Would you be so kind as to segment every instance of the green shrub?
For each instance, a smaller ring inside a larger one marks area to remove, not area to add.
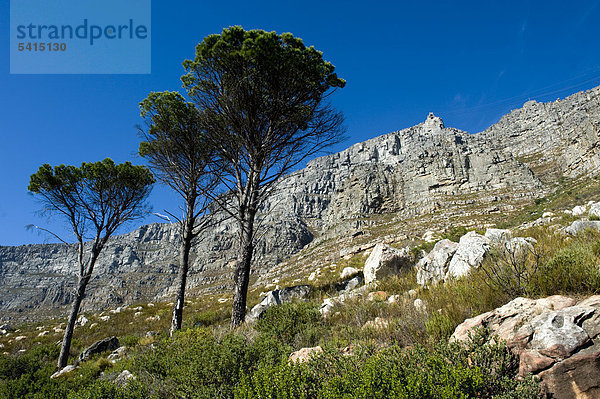
[[[542,266],[537,283],[541,295],[566,294],[572,293],[585,294],[594,294],[600,292],[600,271],[598,267],[598,259],[595,255],[595,242],[586,245],[576,242],[571,245],[558,251],[551,257],[547,263]]]
[[[308,346],[313,346],[318,342],[320,337],[324,334],[324,327],[321,315],[316,304],[308,302],[294,302],[272,307],[268,309],[256,323],[256,329],[262,335],[266,335],[277,338],[283,344],[288,345],[296,349]]]
[[[511,398],[517,391],[520,399],[538,398],[540,388],[530,380],[519,382],[514,379],[517,369],[516,358],[501,344],[485,344],[485,339],[478,339],[465,348],[457,344],[439,343],[431,351],[420,346],[410,349],[405,349],[395,346],[383,349],[374,356],[345,356],[335,351],[328,351],[306,363],[296,364],[283,363],[278,366],[260,367],[252,373],[244,375],[235,390],[235,397],[247,399],[256,398],[324,398],[328,399],[345,398],[437,398],[498,397]]]

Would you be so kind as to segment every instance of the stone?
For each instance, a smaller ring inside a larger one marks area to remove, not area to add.
[[[534,244],[537,244],[537,242],[534,238],[528,237],[516,237],[504,242],[503,246],[506,251],[512,256],[525,256],[529,253],[534,253]]]
[[[386,292],[384,291],[376,291],[374,292],[370,292],[367,296],[367,300],[370,301],[375,301],[382,302],[387,300],[388,296]]]
[[[458,244],[447,239],[444,239],[437,242],[432,250],[424,257],[418,261],[415,267],[417,271],[417,283],[422,286],[427,286],[438,282],[444,280],[447,274],[449,264],[452,257],[458,248]]]
[[[382,243],[378,243],[374,248],[364,265],[363,272],[366,284],[370,284],[388,276],[396,274],[403,268],[407,267],[410,263],[410,257],[405,249],[399,250]]]
[[[246,316],[246,322],[253,322],[259,319],[268,308],[278,305],[291,302],[294,300],[305,298],[311,291],[312,287],[308,285],[297,285],[297,286],[282,288],[269,292],[257,305],[256,304]]]
[[[137,378],[131,372],[127,370],[123,370],[113,381],[115,384],[123,387],[127,385],[127,384],[130,380],[134,380]]]
[[[586,206],[576,206],[572,209],[571,214],[574,216],[581,216],[585,214],[587,210]]]
[[[54,373],[50,376],[51,379],[55,379],[60,377],[75,370],[79,368],[78,366],[72,365],[67,365],[67,366],[60,370]]]
[[[359,270],[353,267],[345,267],[340,274],[340,279],[345,280],[346,280],[356,275],[360,272]]]
[[[506,229],[488,228],[485,233],[484,236],[490,240],[490,242],[497,243],[501,243],[505,241],[510,240],[512,237],[512,232]]]
[[[110,316],[108,315],[103,315],[105,316],[101,316],[100,315],[99,320],[103,321],[107,321],[110,320]]]
[[[519,377],[523,378],[530,374],[536,374],[543,370],[547,369],[555,363],[555,360],[552,358],[541,354],[535,350],[530,351],[525,351],[521,354],[520,358],[519,367]]]
[[[320,345],[315,347],[303,348],[290,354],[288,361],[291,363],[301,363],[309,361],[312,357],[324,352]]]
[[[398,303],[400,299],[400,295],[396,294],[389,296],[388,300],[387,301],[389,304]]]
[[[84,326],[90,321],[84,315],[80,315],[78,319],[76,321],[76,325],[83,326]]]
[[[426,312],[427,308],[425,303],[422,299],[418,298],[417,298],[413,301],[413,305],[416,311],[423,313]]]
[[[543,390],[549,397],[565,399],[579,399],[596,398],[600,397],[600,351],[596,351],[592,353],[577,354],[555,365],[551,368],[538,374],[542,381],[541,385]]]
[[[468,320],[458,326],[450,341],[464,341],[475,328],[486,327],[501,340],[506,341],[509,348],[519,357],[519,376],[524,377],[530,374],[539,377],[545,396],[549,398],[594,398],[600,396],[600,341],[595,340],[600,332],[600,294],[578,302],[572,298],[556,295],[536,300],[518,298],[501,307]]]
[[[426,231],[422,237],[422,240],[429,243],[429,242],[433,242],[436,241],[436,233],[433,231],[430,230]]]
[[[483,261],[484,257],[490,248],[490,240],[487,238],[473,231],[471,231],[460,238],[457,248],[449,264],[446,279],[451,278],[458,278],[466,276],[471,269],[479,267]]]
[[[15,341],[19,341],[24,340],[28,337],[25,336],[18,336],[14,338]]]
[[[112,361],[113,363],[122,358],[125,356],[127,348],[125,346],[121,346],[113,351],[108,357],[108,360]]]
[[[113,351],[121,346],[117,337],[109,337],[96,342],[84,350],[80,355],[78,359],[79,363],[87,360],[93,355],[107,351]]]
[[[600,202],[595,202],[590,205],[588,212],[588,216],[591,218],[600,218]]]
[[[573,306],[556,311],[547,311],[532,319],[529,323],[534,332],[532,339],[528,344],[528,348],[536,350],[545,355],[550,357],[563,359],[569,356],[584,345],[588,343],[590,339],[585,330],[576,323],[589,317],[595,310],[589,307]]]
[[[46,331],[42,331],[36,336],[41,337],[51,334],[48,332],[50,331],[45,330]]]
[[[342,282],[335,285],[336,290],[343,293],[348,292],[358,287],[362,283],[363,279],[360,275],[357,275],[357,276]]]
[[[389,321],[385,319],[380,317],[376,317],[374,320],[370,320],[365,323],[362,327],[362,329],[367,329],[371,328],[376,330],[380,330],[385,329],[389,327]]]
[[[566,233],[571,235],[575,235],[586,230],[591,230],[600,231],[600,221],[578,220],[573,222],[570,226],[564,229]]]

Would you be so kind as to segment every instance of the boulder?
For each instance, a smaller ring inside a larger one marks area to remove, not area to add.
[[[130,380],[134,380],[137,378],[131,372],[127,370],[123,370],[113,381],[115,384],[123,387],[127,385],[127,384]]]
[[[317,347],[303,348],[290,354],[288,361],[291,363],[297,363],[295,362],[301,363],[309,361],[311,357],[323,352],[323,349],[319,346],[315,346]]]
[[[358,287],[362,283],[363,279],[360,275],[358,275],[354,277],[345,281],[335,284],[335,287],[337,291],[344,293],[344,292],[348,292]]]
[[[362,327],[362,329],[367,329],[371,328],[377,330],[381,330],[385,329],[389,327],[389,321],[385,319],[380,317],[376,317],[374,320],[370,320],[365,323]]]
[[[416,267],[417,271],[417,281],[419,285],[424,286],[436,283],[444,279],[445,279],[450,261],[458,248],[458,244],[447,239],[442,240],[437,242],[431,251],[417,263]]]
[[[490,247],[490,240],[487,238],[471,230],[460,239],[455,253],[450,262],[446,276],[446,279],[451,278],[458,278],[466,276],[472,268],[478,268],[481,264]]]
[[[113,336],[96,342],[82,352],[78,358],[78,362],[82,362],[88,360],[92,355],[100,353],[107,351],[111,351],[111,352],[120,347],[120,344],[118,338]]]
[[[399,250],[382,243],[378,243],[374,248],[364,265],[363,272],[366,284],[370,284],[387,276],[397,274],[403,267],[407,267],[410,263],[411,259],[406,249]]]
[[[516,237],[504,242],[504,247],[510,254],[519,255],[525,255],[529,252],[531,252],[534,250],[534,246],[532,246],[538,242],[534,238],[528,237]]]
[[[588,212],[588,216],[591,218],[600,218],[600,202],[595,202],[590,205]]]
[[[413,305],[416,311],[419,312],[423,313],[426,312],[427,308],[425,303],[422,299],[418,298],[417,298],[413,301]]]
[[[374,292],[370,292],[367,296],[367,300],[370,301],[375,301],[382,302],[387,300],[388,296],[388,294],[384,291],[376,291]]]
[[[80,367],[73,365],[69,365],[51,375],[50,378],[53,379],[60,377]]]
[[[486,327],[501,340],[505,341],[511,350],[519,359],[519,376],[523,377],[529,374],[539,377],[546,397],[571,399],[600,397],[600,326],[600,295],[593,296],[577,303],[573,298],[556,295],[551,297],[535,300],[523,298],[518,298],[497,309],[467,320],[457,327],[451,338],[452,341],[465,341],[474,328]]]
[[[342,271],[340,275],[340,279],[345,280],[346,280],[356,275],[360,272],[359,270],[353,267],[345,267]]]
[[[291,302],[296,299],[303,299],[311,292],[311,285],[296,285],[298,286],[286,287],[281,289],[277,289],[267,293],[260,303],[254,306],[246,316],[246,322],[253,322],[259,319],[267,309],[273,306]]]
[[[571,235],[575,235],[586,230],[593,230],[600,231],[600,221],[578,220],[573,222],[570,226],[564,229],[566,233]]]
[[[510,240],[512,236],[512,234],[510,230],[504,229],[488,228],[490,229],[487,229],[484,235],[487,238],[493,243],[501,243],[505,241]]]
[[[113,363],[119,360],[125,356],[127,348],[124,346],[123,346],[116,349],[108,356],[108,360],[112,361]]]
[[[571,214],[574,216],[581,216],[585,214],[587,210],[586,206],[582,205],[580,206],[576,206],[572,209]]]
[[[323,317],[327,317],[331,312],[336,304],[345,302],[348,299],[359,297],[363,295],[368,292],[369,286],[363,285],[363,286],[344,292],[337,296],[330,298],[326,298],[323,302],[319,310]]]

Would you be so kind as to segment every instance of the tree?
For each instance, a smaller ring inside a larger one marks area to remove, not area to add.
[[[206,132],[202,127],[197,109],[193,104],[187,103],[178,92],[162,92],[160,93],[151,93],[140,105],[142,117],[146,119],[148,127],[142,134],[145,141],[141,142],[138,153],[148,161],[156,177],[180,195],[184,201],[184,206],[182,219],[170,213],[180,224],[181,232],[181,240],[179,254],[179,265],[176,298],[174,302],[170,332],[171,336],[177,330],[181,329],[186,283],[190,260],[190,253],[193,241],[203,230],[211,225],[212,219],[206,215],[209,202],[204,193],[216,189],[218,172],[213,169],[215,152],[209,144]]]
[[[258,30],[246,31],[240,27],[225,28],[222,33],[208,36],[197,46],[195,59],[183,62],[187,73],[182,78],[184,87],[200,112],[201,117],[223,164],[224,171],[221,181],[231,196],[214,197],[215,201],[236,219],[239,227],[239,253],[234,279],[234,294],[231,325],[236,326],[244,321],[246,309],[246,298],[255,239],[255,219],[260,206],[272,191],[280,178],[290,172],[308,157],[341,140],[343,116],[329,105],[325,99],[336,89],[344,87],[345,81],[337,77],[334,66],[323,59],[322,53],[311,47],[306,47],[301,40],[288,33],[280,34]],[[232,198],[233,208],[224,203],[223,198]]]
[[[36,195],[42,201],[45,211],[65,217],[77,240],[78,279],[77,288],[65,331],[57,366],[62,369],[67,364],[74,327],[81,303],[98,257],[112,234],[125,223],[143,216],[147,210],[145,201],[155,180],[147,168],[129,163],[117,164],[108,158],[103,161],[94,163],[82,163],[81,167],[60,165],[55,167],[45,164],[31,177],[28,190]],[[91,237],[91,244],[83,243]]]

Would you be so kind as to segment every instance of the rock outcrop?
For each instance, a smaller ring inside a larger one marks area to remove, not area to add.
[[[518,298],[497,309],[467,320],[457,327],[450,339],[454,341],[466,341],[476,328],[486,328],[499,339],[506,342],[508,346],[519,358],[519,376],[531,374],[538,376],[541,380],[543,388],[548,397],[569,399],[599,397],[600,390],[600,296],[593,296],[579,302],[571,298],[556,295],[551,297],[535,300],[524,298]]]

